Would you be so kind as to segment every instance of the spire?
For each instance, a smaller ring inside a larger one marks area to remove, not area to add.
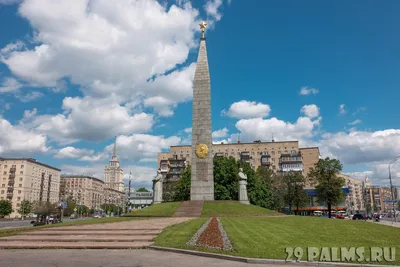
[[[117,158],[116,153],[116,148],[117,136],[115,136],[114,146],[113,150],[113,154],[112,158],[115,159]]]

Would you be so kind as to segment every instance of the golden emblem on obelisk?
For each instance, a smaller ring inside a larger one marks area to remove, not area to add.
[[[197,157],[204,159],[207,156],[208,152],[208,148],[206,144],[198,144],[196,147],[195,154],[196,152]]]
[[[207,23],[203,21],[201,21],[203,22],[199,24],[200,26],[200,28],[202,32],[202,39],[206,38],[205,37],[205,29],[207,25]]]

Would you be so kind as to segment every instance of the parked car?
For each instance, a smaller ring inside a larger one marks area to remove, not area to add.
[[[98,214],[97,214],[92,217],[94,218],[100,218],[102,217]]]
[[[352,217],[353,220],[365,220],[364,216],[362,215],[364,214],[356,213],[358,214],[354,214]]]
[[[72,214],[70,217],[70,219],[77,219],[77,215],[76,214]]]
[[[336,219],[345,219],[345,216],[342,214],[337,214],[336,217]]]

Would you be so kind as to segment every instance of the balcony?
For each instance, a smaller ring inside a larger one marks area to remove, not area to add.
[[[216,155],[213,157],[224,157],[224,153],[222,152],[218,152],[214,154]]]
[[[16,171],[16,167],[12,167],[12,169],[11,167],[9,172],[11,173],[15,173]]]
[[[281,154],[279,161],[279,163],[301,163],[302,161],[302,156],[300,152],[296,153],[298,154]]]

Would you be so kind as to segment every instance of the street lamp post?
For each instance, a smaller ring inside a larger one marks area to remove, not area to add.
[[[398,156],[389,163],[389,177],[390,183],[391,195],[393,207],[393,216],[394,216],[392,221],[393,222],[391,223],[396,222],[396,216],[395,203],[393,202],[395,198],[394,195],[392,180],[391,175],[391,164],[395,163],[396,161],[400,159],[400,155]]]

